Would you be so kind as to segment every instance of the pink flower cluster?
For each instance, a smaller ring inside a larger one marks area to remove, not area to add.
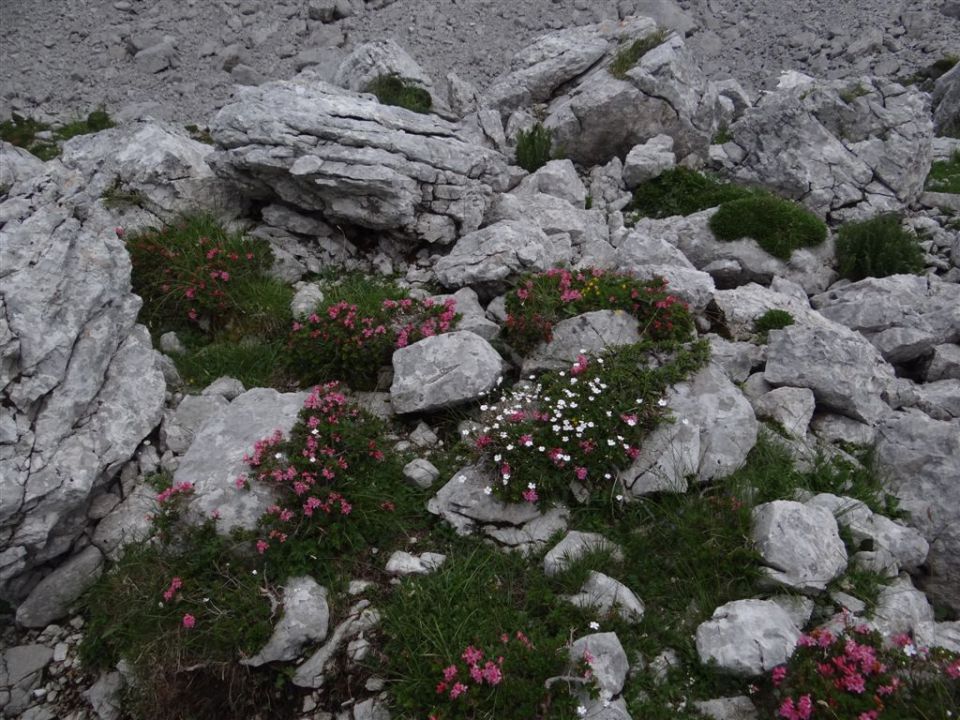
[[[178,495],[190,494],[194,492],[194,485],[189,482],[180,482],[161,492],[156,495],[156,501],[162,505]]]
[[[306,399],[298,421],[288,439],[278,430],[271,435],[256,442],[252,453],[243,457],[253,471],[254,480],[269,484],[279,493],[280,501],[267,509],[262,519],[267,534],[256,541],[256,550],[262,555],[270,548],[272,542],[285,543],[290,535],[311,522],[315,525],[320,518],[346,517],[352,513],[353,505],[337,486],[356,462],[382,462],[385,458],[374,437],[363,433],[364,420],[358,408],[350,404],[336,381],[314,387]],[[249,488],[249,480],[245,475],[235,479],[238,489]],[[359,429],[362,435],[359,441],[355,436]]]
[[[165,602],[170,602],[182,587],[182,581],[180,577],[175,576],[172,579],[167,589],[164,591],[163,596]]]

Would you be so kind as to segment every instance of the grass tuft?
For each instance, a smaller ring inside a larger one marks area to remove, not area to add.
[[[666,171],[656,178],[640,185],[635,189],[633,199],[625,209],[625,213],[632,213],[636,216],[658,219],[679,215],[689,215],[721,204],[728,201],[749,197],[752,191],[746,188],[721,181],[709,175],[705,175],[683,167],[676,167]]]
[[[429,113],[432,106],[432,99],[430,93],[410,80],[403,78],[396,74],[380,75],[370,82],[365,91],[374,94],[382,104],[401,107],[417,113]]]
[[[924,255],[915,237],[902,228],[899,216],[892,214],[886,214],[862,222],[848,223],[840,228],[837,235],[836,250],[839,274],[843,277],[855,281],[870,277],[884,277],[895,274],[918,273],[924,269]]]
[[[954,152],[950,160],[934,162],[926,182],[926,189],[930,191],[944,193],[960,194],[960,150]]]
[[[80,135],[98,132],[116,126],[105,109],[101,108],[88,114],[86,118],[73,121],[56,130],[51,130],[50,125],[13,113],[10,120],[0,123],[0,139],[27,150],[42,160],[46,161],[58,156],[61,151],[60,142]],[[49,133],[49,139],[38,139],[38,134]]]
[[[520,130],[517,135],[516,155],[517,159],[517,164],[528,172],[533,173],[547,163],[551,158],[551,152],[552,138],[550,133],[541,123],[537,123],[528,130]]]
[[[666,40],[669,34],[667,30],[661,28],[648,35],[635,41],[620,49],[609,67],[609,72],[617,79],[624,79],[627,74],[646,53],[660,45]]]
[[[715,236],[720,240],[731,241],[751,237],[768,253],[783,260],[788,260],[795,249],[822,244],[827,234],[826,224],[812,213],[796,203],[765,193],[755,193],[747,197],[725,202],[711,218],[709,225]]]

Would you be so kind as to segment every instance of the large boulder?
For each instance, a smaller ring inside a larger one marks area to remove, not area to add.
[[[42,580],[25,600],[18,606],[16,616],[19,625],[29,628],[42,628],[68,614],[70,607],[78,597],[98,579],[101,573],[104,560],[102,553],[95,546],[89,546],[60,566]]]
[[[473,400],[495,388],[502,379],[503,359],[485,339],[469,331],[457,331],[436,336],[429,337],[395,351],[393,356],[394,378],[390,391],[393,409],[397,413],[426,412],[448,408]]]
[[[932,100],[934,107],[933,119],[935,132],[939,135],[946,136],[950,135],[955,136],[960,130],[960,66],[954,66],[951,70],[937,79],[932,95]]]
[[[620,479],[633,495],[637,496],[660,491],[683,492],[687,490],[687,476],[693,476],[700,482],[725,477],[740,467],[755,444],[759,426],[750,403],[743,394],[727,377],[720,366],[712,362],[708,366],[689,379],[668,390],[665,399],[675,421],[662,424],[644,440],[639,455],[628,468],[620,473]]]
[[[923,587],[937,600],[960,611],[960,482],[960,421],[937,421],[916,410],[891,413],[879,426],[875,448],[878,467],[886,482],[887,489],[898,498],[901,507],[909,514],[910,524],[918,529],[931,546],[927,562],[929,573]]]
[[[869,278],[828,291],[811,299],[811,304],[827,318],[859,332],[868,338],[889,363],[904,363],[931,353],[936,345],[960,342],[960,285],[944,282],[933,276],[895,275],[883,278]]]
[[[928,96],[915,88],[906,88],[889,81],[874,78],[821,82],[807,78],[805,82],[787,84],[764,96],[754,108],[748,110],[729,128],[739,152],[732,173],[742,181],[767,187],[802,203],[820,215],[871,215],[881,211],[899,210],[918,199],[931,165],[932,126]]]
[[[44,162],[24,149],[0,140],[0,195],[6,194],[13,186],[19,182],[31,179],[43,173],[45,168]]]
[[[16,194],[0,204],[0,215],[5,223],[0,231],[0,492],[0,535],[5,549],[0,553],[0,596],[17,602],[39,577],[18,576],[67,552],[86,527],[86,512],[93,496],[112,478],[159,421],[166,387],[147,329],[135,324],[141,301],[131,292],[129,259],[114,229],[118,219],[86,194],[83,174],[49,162],[46,173],[14,185]]]
[[[775,602],[768,600],[738,600],[718,607],[710,619],[698,626],[696,633],[696,647],[702,663],[716,662],[718,668],[729,673],[748,677],[761,675],[786,662],[792,654],[801,633],[787,612]]]
[[[211,133],[220,148],[211,159],[217,172],[238,182],[253,198],[278,198],[304,210],[321,212],[328,219],[378,230],[392,230],[430,242],[450,243],[460,235],[478,229],[492,195],[506,189],[508,178],[506,160],[497,152],[459,138],[456,126],[438,117],[378,103],[374,98],[328,85],[306,70],[292,80],[271,82],[248,90],[221,110],[211,124]]]
[[[839,534],[837,522],[830,510],[818,505],[807,505],[792,501],[781,500],[762,504],[754,508],[752,515],[752,540],[767,568],[766,577],[775,584],[803,592],[825,591],[827,585],[844,571],[847,565],[847,553]]]
[[[770,332],[767,361],[763,377],[771,385],[808,388],[814,392],[818,408],[831,410],[869,424],[875,424],[891,410],[881,397],[891,389],[894,378],[893,370],[883,359],[880,354],[863,336],[835,323],[819,325],[796,324]]]
[[[600,310],[578,315],[559,322],[553,327],[551,340],[538,346],[524,362],[522,368],[523,374],[548,370],[567,370],[581,353],[596,355],[608,350],[637,343],[641,338],[638,319],[624,311]]]
[[[526,220],[504,220],[467,234],[458,240],[449,254],[439,259],[433,268],[437,278],[444,287],[457,288],[469,285],[488,286],[502,282],[511,275],[545,270],[549,265],[547,258],[547,247],[552,243],[544,232],[534,223]]]
[[[217,516],[217,531],[227,535],[235,529],[253,530],[268,507],[276,501],[271,489],[264,483],[250,482],[247,490],[237,488],[236,479],[250,472],[243,456],[250,454],[257,441],[276,432],[287,433],[293,426],[306,397],[305,393],[279,393],[273,389],[257,388],[246,392],[206,419],[197,431],[193,442],[181,460],[174,476],[174,484],[192,483],[194,491],[189,497],[186,516],[190,521],[198,524]]]

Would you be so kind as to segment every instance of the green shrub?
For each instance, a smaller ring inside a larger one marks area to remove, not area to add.
[[[654,32],[633,42],[629,45],[620,49],[609,67],[609,72],[618,79],[624,79],[628,71],[648,52],[663,43],[670,34],[664,29],[659,29]]]
[[[547,163],[551,158],[551,152],[552,138],[550,133],[541,123],[537,123],[528,130],[520,130],[517,135],[516,154],[517,164],[528,172],[534,172]]]
[[[769,331],[781,329],[790,325],[794,324],[794,318],[789,312],[778,309],[772,309],[767,311],[754,322],[754,331],[765,338]]]
[[[744,238],[753,238],[767,253],[787,261],[796,248],[819,245],[826,238],[827,230],[825,223],[812,213],[796,203],[765,193],[755,193],[747,197],[723,203],[711,218],[709,225],[717,239],[732,241]]]
[[[926,182],[926,189],[935,192],[960,194],[960,151],[955,151],[950,160],[934,162]]]
[[[88,114],[86,118],[81,120],[76,120],[65,125],[56,131],[56,136],[63,141],[79,135],[95,133],[104,130],[115,127],[115,124],[105,109],[101,108]]]
[[[388,282],[352,279],[345,284],[332,286],[321,306],[307,318],[294,322],[289,344],[288,362],[293,374],[307,384],[337,380],[344,380],[354,389],[368,390],[375,389],[380,368],[389,364],[394,351],[429,336],[442,334],[452,329],[458,319],[455,300],[451,298],[441,304],[428,299],[412,300],[405,292]]]
[[[888,213],[866,221],[846,224],[838,230],[836,245],[838,271],[841,276],[855,281],[868,277],[884,277],[895,274],[921,272],[924,267],[923,252],[914,236],[904,230],[897,215]]]
[[[401,77],[396,74],[380,75],[370,82],[365,91],[374,94],[382,104],[401,107],[417,113],[428,113],[432,106],[432,98],[429,92],[412,81]]]
[[[45,161],[49,160],[60,154],[59,144],[51,140],[37,140],[36,135],[50,130],[49,126],[31,118],[24,117],[16,113],[12,113],[11,120],[0,123],[0,139],[22,148]]]
[[[683,167],[676,167],[666,171],[656,178],[640,185],[635,189],[633,199],[624,211],[634,213],[641,217],[660,219],[677,215],[687,215],[720,205],[724,202],[751,196],[752,190],[718,180],[711,176],[705,175]]]

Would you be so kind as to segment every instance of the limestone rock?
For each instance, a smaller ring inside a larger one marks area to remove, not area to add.
[[[218,413],[230,403],[220,395],[189,395],[184,397],[175,410],[165,412],[164,420],[161,426],[160,440],[168,449],[177,454],[183,454],[190,446],[197,431],[208,418]]]
[[[397,576],[403,576],[415,574],[423,575],[431,573],[440,567],[446,559],[446,555],[428,552],[417,556],[397,549],[389,558],[385,568],[387,573]]]
[[[283,588],[283,616],[277,624],[268,642],[256,655],[240,662],[253,668],[272,662],[297,660],[303,647],[308,643],[323,641],[327,635],[330,615],[326,589],[308,576],[288,578]]]
[[[768,569],[767,577],[775,583],[804,592],[821,591],[847,568],[846,550],[838,532],[837,522],[830,511],[822,507],[789,501],[774,501],[757,506],[752,513],[752,540]]]
[[[938,601],[960,611],[960,487],[954,480],[960,476],[960,421],[935,421],[917,410],[891,413],[879,426],[875,448],[877,466],[885,478],[887,490],[898,498],[901,508],[908,513],[910,524],[921,532],[930,545],[928,560],[929,577],[925,580],[924,589]]]
[[[437,336],[429,337],[396,351],[393,356],[394,378],[390,391],[393,410],[398,413],[425,412],[451,407],[477,398],[497,386],[503,370],[503,360],[487,341],[471,332],[457,331]]]
[[[567,370],[581,353],[595,355],[612,348],[634,344],[640,341],[639,324],[635,317],[622,311],[600,310],[582,314],[559,322],[553,328],[551,341],[539,345],[523,363],[522,371],[524,375],[545,370]]]
[[[862,336],[839,325],[813,326],[797,324],[771,332],[764,378],[773,385],[810,388],[815,395],[818,408],[828,409],[870,424],[877,424],[891,409],[881,398],[893,381],[893,372],[875,348]]]
[[[883,278],[869,278],[831,290],[811,298],[812,306],[827,318],[859,332],[869,339],[889,363],[904,363],[930,353],[935,346],[960,342],[960,285],[944,282],[933,276],[895,275]]]
[[[574,605],[584,608],[592,608],[602,615],[607,615],[614,611],[626,622],[636,623],[642,619],[645,611],[644,605],[629,588],[616,580],[602,573],[591,571],[577,594],[566,598]]]
[[[528,221],[504,220],[463,236],[457,241],[449,254],[439,259],[434,268],[438,281],[446,287],[459,288],[466,285],[496,283],[505,279],[512,274],[545,270],[548,266],[546,247],[549,243],[547,236],[537,225]]]
[[[932,382],[947,379],[960,379],[960,345],[954,344],[947,344],[934,347],[928,364],[926,368],[926,382]]]
[[[787,661],[795,649],[800,632],[785,611],[774,602],[762,600],[740,600],[725,604],[714,611],[711,619],[701,624],[696,630],[696,645],[701,662],[715,661],[720,669],[738,675],[749,677],[760,675]]]
[[[564,570],[569,565],[590,552],[607,551],[616,559],[623,559],[622,551],[618,546],[597,533],[571,531],[543,557],[544,573],[549,577],[555,576]]]
[[[505,189],[508,177],[505,159],[497,152],[462,140],[454,125],[439,118],[381,104],[370,98],[325,84],[306,71],[291,80],[271,82],[249,90],[218,113],[211,126],[211,133],[221,149],[211,158],[217,172],[238,182],[252,197],[278,198],[306,211],[319,211],[330,221],[351,223],[374,230],[394,230],[428,242],[447,243],[479,227],[491,196]]]
[[[71,604],[79,598],[82,593],[98,579],[102,571],[103,555],[96,547],[89,546],[45,577],[19,606],[16,615],[17,623],[27,628],[41,628],[65,616],[68,612]]]
[[[767,418],[777,423],[791,435],[801,438],[805,436],[815,409],[815,401],[813,392],[806,388],[781,387],[770,391],[752,401],[753,408],[759,417]]]
[[[576,208],[584,208],[587,190],[578,176],[573,162],[568,159],[555,159],[550,161],[522,181],[515,192],[522,195],[542,193],[566,201]]]
[[[403,469],[404,477],[421,489],[429,488],[439,477],[439,472],[435,466],[427,460],[421,458],[417,458],[406,465]]]
[[[759,720],[759,716],[755,707],[748,696],[736,696],[725,698],[719,698],[706,701],[695,702],[694,705],[700,713],[713,720]]]
[[[645,440],[638,457],[629,468],[620,473],[620,479],[634,496],[661,491],[684,492],[687,487],[687,476],[694,475],[701,483],[728,475],[741,466],[756,442],[758,424],[752,407],[738,388],[732,384],[718,365],[712,363],[688,380],[678,384],[666,392],[667,407],[677,420],[657,427]]]
[[[575,663],[583,660],[588,655],[594,659],[589,662],[596,683],[601,694],[608,699],[618,696],[622,692],[629,668],[629,661],[616,633],[596,633],[579,638],[571,645],[569,653],[570,660]]]
[[[756,106],[747,110],[730,129],[734,142],[745,153],[733,172],[740,180],[767,187],[802,203],[823,216],[857,205],[864,216],[900,209],[918,198],[930,168],[932,127],[925,95],[920,91],[877,78],[862,78],[855,84],[848,80],[819,82],[793,87],[784,87],[764,96]],[[862,95],[846,101],[854,90]]]
[[[270,489],[263,483],[251,482],[247,490],[237,489],[234,479],[250,471],[242,456],[250,453],[256,442],[278,430],[288,433],[295,421],[306,397],[305,393],[279,393],[273,389],[258,388],[246,392],[216,414],[209,417],[196,433],[194,441],[182,459],[174,476],[174,483],[191,482],[195,490],[189,497],[187,516],[192,522],[201,523],[218,513],[217,531],[226,535],[235,528],[250,530],[256,528],[260,517],[275,500]]]
[[[676,156],[673,152],[674,142],[672,136],[660,134],[642,144],[634,146],[626,156],[623,167],[623,180],[626,187],[632,189],[643,183],[656,178],[666,170],[676,165]]]

